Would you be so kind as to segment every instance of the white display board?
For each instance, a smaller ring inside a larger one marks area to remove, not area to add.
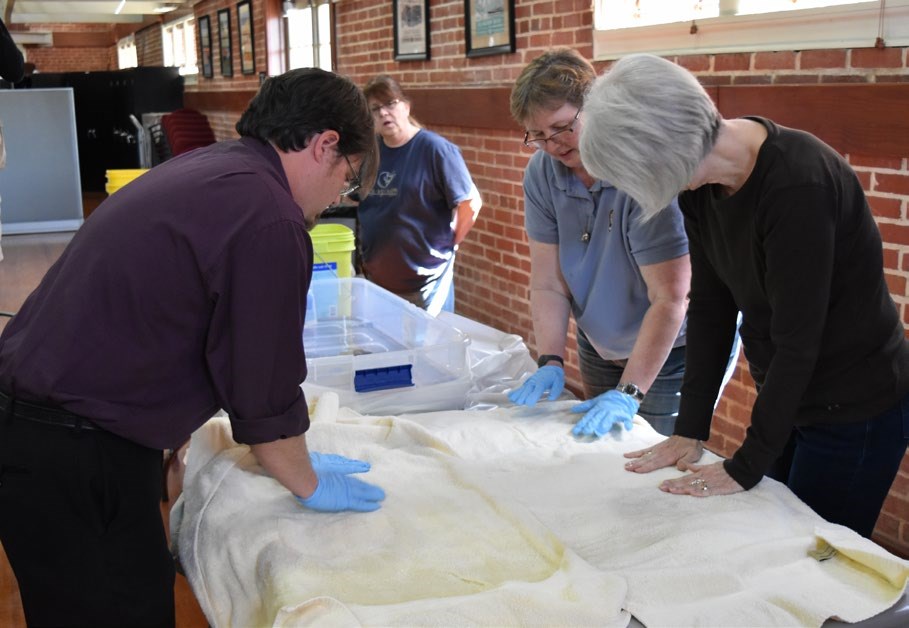
[[[0,170],[0,219],[3,233],[7,235],[27,233],[74,231],[83,223],[83,213],[78,156],[73,92],[71,88],[43,89],[0,90],[0,118],[7,155],[6,167]]]

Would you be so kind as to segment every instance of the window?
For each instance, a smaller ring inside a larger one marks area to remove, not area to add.
[[[612,59],[635,52],[649,52],[662,55],[715,53],[750,51],[872,47],[880,36],[888,46],[909,46],[909,0],[755,0],[694,0],[687,2],[676,0],[594,0],[594,58]]]
[[[317,67],[328,71],[332,71],[332,36],[331,7],[327,1],[309,2],[302,0],[295,0],[295,2],[284,2],[288,45],[287,56],[288,69],[307,67]]]
[[[178,67],[180,75],[193,75],[198,74],[194,17],[190,16],[167,24],[162,26],[162,43],[164,62],[164,67]]]
[[[118,69],[138,67],[137,54],[137,50],[134,35],[130,35],[119,40],[117,48],[118,58]]]

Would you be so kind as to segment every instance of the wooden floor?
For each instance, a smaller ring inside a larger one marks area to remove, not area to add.
[[[37,285],[49,267],[59,256],[73,234],[5,235],[0,242],[4,257],[0,264],[0,312],[16,312],[29,294]],[[17,585],[5,554],[0,545],[0,626],[7,628],[19,628],[25,626]],[[176,621],[178,628],[207,627],[207,622],[185,578],[178,575],[175,587]],[[170,504],[164,503],[161,508],[166,527]],[[9,318],[0,316],[0,331],[5,325]]]

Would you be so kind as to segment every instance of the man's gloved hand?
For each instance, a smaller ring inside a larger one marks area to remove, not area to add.
[[[352,459],[340,455],[310,452],[310,460],[319,482],[315,491],[308,499],[295,496],[300,504],[309,509],[321,512],[335,512],[348,510],[366,512],[377,510],[380,506],[378,502],[385,498],[385,492],[378,487],[347,475],[369,471],[371,466],[368,462]]]
[[[325,454],[314,452],[310,452],[311,465],[316,473],[330,472],[346,474],[368,472],[372,466],[367,462],[348,458],[335,454]]]
[[[541,367],[518,388],[508,393],[508,398],[514,403],[520,405],[533,406],[548,389],[550,402],[556,400],[563,390],[565,381],[564,369],[560,366],[546,365]]]
[[[334,512],[347,511],[368,512],[378,510],[380,506],[379,502],[385,498],[385,492],[378,487],[341,473],[330,472],[318,473],[319,482],[315,491],[310,497],[306,498],[295,496],[298,502],[306,508],[320,512]]]
[[[571,431],[576,436],[589,436],[602,437],[610,431],[614,424],[621,422],[628,431],[632,428],[633,418],[640,406],[639,402],[633,397],[617,390],[609,390],[594,398],[583,402],[571,408],[574,413],[586,413]]]

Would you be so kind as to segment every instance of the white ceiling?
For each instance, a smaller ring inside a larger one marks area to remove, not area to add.
[[[49,23],[141,23],[150,17],[157,17],[171,10],[191,6],[191,0],[126,0],[118,15],[116,12],[121,0],[0,0],[1,13],[6,24]]]

